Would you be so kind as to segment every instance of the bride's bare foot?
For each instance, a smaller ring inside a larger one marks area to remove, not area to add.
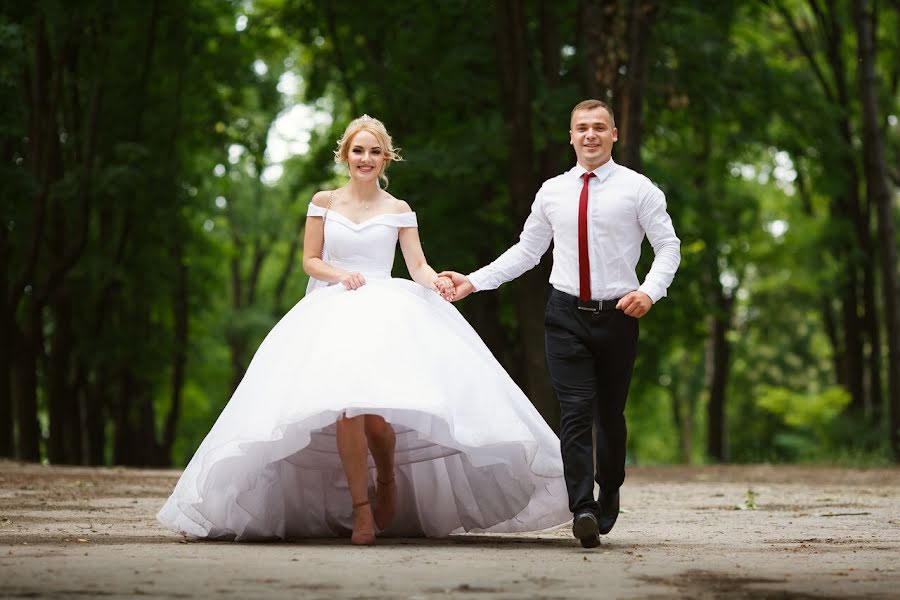
[[[393,520],[395,515],[396,487],[393,475],[387,480],[376,479],[377,483],[376,492],[376,503],[374,511],[374,517],[375,523],[379,529],[383,530],[387,528]]]
[[[373,515],[369,501],[364,501],[353,505],[353,531],[351,537],[351,543],[355,545],[375,545],[375,533],[373,519]]]

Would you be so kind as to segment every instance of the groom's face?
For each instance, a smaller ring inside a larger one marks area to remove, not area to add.
[[[571,117],[570,142],[574,149],[579,163],[591,171],[610,160],[613,144],[617,141],[618,134],[609,112],[603,107],[576,111]]]

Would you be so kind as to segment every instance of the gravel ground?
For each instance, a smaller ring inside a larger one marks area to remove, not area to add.
[[[178,478],[179,471],[53,467],[0,461],[0,593],[3,597],[124,598],[137,595],[170,598],[221,596],[228,598],[670,598],[900,598],[900,469],[847,469],[801,466],[739,466],[631,468],[622,495],[622,513],[615,529],[597,549],[583,550],[566,528],[531,534],[501,535],[456,535],[443,539],[385,539],[373,548],[355,548],[343,539],[256,544],[188,541],[158,526],[154,516]]]

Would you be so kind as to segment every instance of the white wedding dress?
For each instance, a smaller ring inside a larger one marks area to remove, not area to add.
[[[334,284],[309,294],[289,311],[262,342],[235,393],[193,457],[157,518],[164,526],[192,537],[249,540],[344,536],[350,534],[352,519],[351,499],[336,447],[335,422],[342,415],[377,414],[392,424],[396,433],[396,518],[381,535],[408,536],[441,536],[460,531],[514,532],[545,529],[570,520],[558,439],[459,312],[434,292],[408,280],[390,278],[399,228],[417,226],[415,213],[378,215],[359,224],[330,209],[324,224],[329,263],[364,274],[367,284],[352,292]],[[374,493],[375,469],[370,457],[370,498]],[[310,204],[309,216],[323,216],[326,210]]]

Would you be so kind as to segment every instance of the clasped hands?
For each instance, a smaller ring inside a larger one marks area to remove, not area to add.
[[[448,274],[442,273],[435,278],[431,283],[430,288],[442,296],[442,298],[448,301],[456,300],[460,298],[453,280]],[[366,284],[366,280],[363,274],[356,272],[351,272],[344,275],[339,281],[347,290],[354,290],[358,289]]]
[[[466,297],[474,291],[474,287],[466,276],[454,271],[442,271],[437,276],[431,287],[440,294],[443,299],[452,302],[459,300]]]
[[[431,283],[430,288],[439,294],[443,299],[451,302],[461,300],[475,291],[474,287],[466,276],[454,271],[441,271]],[[622,298],[616,307],[627,315],[636,318],[644,316],[652,307],[653,303],[650,297],[642,291],[635,290]],[[365,279],[361,273],[349,273],[340,281],[348,290],[357,289],[365,284]]]

